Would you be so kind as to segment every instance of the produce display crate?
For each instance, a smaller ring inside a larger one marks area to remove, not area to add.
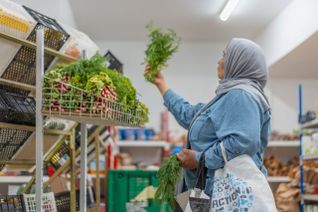
[[[19,50],[2,75],[1,78],[7,79],[9,80],[32,85],[35,85],[36,75],[36,50],[23,46]],[[27,40],[32,42],[36,42],[36,30],[40,28],[44,29],[44,42],[45,46],[53,49],[59,51],[69,37],[69,36],[57,22],[53,19],[48,17],[25,6],[23,6],[26,11],[30,14],[37,23],[33,30],[28,37]],[[44,70],[46,71],[50,65],[54,58],[54,56],[49,55],[45,55],[44,60]],[[29,93],[20,89],[9,87],[11,86],[0,86],[7,90],[22,93]]]
[[[43,114],[49,117],[54,117],[76,121],[82,123],[102,125],[110,125],[131,126],[140,127],[146,122],[142,117],[146,117],[145,112],[139,109],[135,109],[129,108],[113,99],[99,96],[91,94],[86,91],[69,84],[56,80],[45,78],[45,86],[43,89],[43,108],[42,110]]]
[[[57,212],[55,200],[54,193],[50,192],[51,193],[43,193],[42,200],[42,211],[47,212]],[[36,212],[36,201],[35,194],[25,194],[23,195],[24,201],[25,211],[28,212]]]
[[[55,195],[55,199],[57,210],[59,212],[63,212],[70,211],[70,192],[68,191],[64,192],[63,192],[56,194]],[[92,187],[88,187],[87,190],[87,208],[92,208],[96,207],[96,201],[95,203],[96,196],[95,198],[95,193]],[[81,190],[76,190],[76,211],[79,211],[80,191]]]
[[[19,94],[8,92],[5,91],[0,89],[0,122],[3,122],[16,124],[29,125],[34,126],[35,124],[35,102],[34,98],[30,97],[27,96],[23,94]]]
[[[0,211],[3,212],[24,212],[25,210],[23,200],[23,195],[0,195]]]
[[[156,187],[158,183],[157,172],[155,171],[131,170],[109,170],[108,175],[108,212],[126,212],[126,203],[128,203],[133,199],[148,186],[152,185],[152,186]],[[148,200],[148,207],[145,209],[149,212],[170,211],[170,208],[165,204],[162,205],[154,200]]]
[[[33,132],[23,130],[4,128],[0,128],[0,159],[3,160],[10,160],[13,156],[19,149],[30,136]],[[0,164],[0,171],[6,165],[4,164]]]
[[[64,140],[60,145],[57,152],[56,152],[49,158],[48,159],[49,163],[53,166],[55,170],[59,169],[70,157],[70,151],[69,142],[68,140]]]
[[[110,51],[106,51],[108,52],[103,56],[107,59],[108,63],[108,66],[107,67],[112,70],[117,70],[118,72],[123,74],[123,63],[121,63]]]

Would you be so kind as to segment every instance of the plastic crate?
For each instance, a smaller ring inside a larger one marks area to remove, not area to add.
[[[128,203],[133,199],[146,187],[151,185],[156,187],[158,182],[157,173],[156,171],[129,170],[109,170],[108,175],[108,212],[126,212],[126,203]],[[165,204],[161,205],[161,204],[154,200],[148,200],[148,207],[145,209],[149,212],[159,212],[170,211],[170,208]]]
[[[63,144],[62,144],[57,152],[53,155],[52,156],[49,160],[50,164],[54,167],[55,170],[59,169],[69,157],[70,153],[70,150],[68,142],[65,140]]]
[[[44,193],[42,197],[42,211],[45,212],[57,212],[55,200],[54,193],[50,192],[51,193]],[[25,211],[28,212],[36,212],[36,201],[35,194],[25,194],[23,195],[24,201]]]
[[[1,77],[10,80],[32,85],[35,85],[36,75],[36,50],[23,46],[22,46],[17,53],[13,59],[9,64],[4,72]],[[69,36],[63,29],[55,20],[25,6],[23,6],[26,11],[30,14],[37,23],[33,30],[30,34],[27,39],[32,42],[36,42],[36,30],[40,28],[44,29],[44,42],[45,46],[53,49],[59,51],[65,43],[69,37]],[[54,59],[54,56],[48,55],[46,54],[44,58],[44,70],[46,71]],[[22,93],[29,93],[26,91],[8,86],[0,86],[7,90]]]
[[[25,142],[29,138],[32,133],[33,132],[28,131],[18,130],[16,129],[0,128],[0,159],[3,160],[10,160],[13,156]],[[0,169],[1,171],[5,164],[0,164]]]
[[[55,198],[57,210],[59,212],[63,212],[70,211],[70,193],[68,190],[67,192],[63,192],[56,194],[55,193]],[[89,187],[87,190],[87,208],[92,208],[96,206],[96,201],[95,203],[96,196],[95,198],[95,193],[92,187]],[[80,190],[76,190],[76,211],[79,211],[79,204],[80,194]]]
[[[0,89],[0,122],[28,125],[34,126],[35,124],[35,102],[34,98],[30,97],[27,96],[23,94],[19,94],[8,92],[5,91]]]
[[[108,63],[108,66],[107,66],[109,69],[116,70],[121,73],[123,74],[123,64],[109,51],[103,56],[107,59]]]
[[[0,195],[0,211],[3,212],[23,212],[25,211],[23,201],[23,196],[21,195]]]

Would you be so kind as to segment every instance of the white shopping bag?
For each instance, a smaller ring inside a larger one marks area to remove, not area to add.
[[[253,212],[276,212],[276,208],[274,198],[265,176],[263,174],[257,167],[252,159],[249,155],[241,155],[229,161],[227,161],[226,151],[222,142],[221,147],[222,153],[225,163],[224,167],[215,171],[213,192],[212,196],[211,209],[212,212]]]

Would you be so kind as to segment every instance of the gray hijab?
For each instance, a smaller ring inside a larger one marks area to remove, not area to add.
[[[241,89],[246,91],[252,95],[260,104],[264,112],[270,110],[270,105],[268,100],[263,90],[265,86],[267,81],[268,73],[267,67],[264,55],[262,49],[258,45],[251,41],[246,39],[238,38],[233,38],[230,42],[227,47],[227,51],[224,60],[224,68],[225,73],[224,80],[220,80],[219,85],[216,90],[217,97],[221,95],[228,92],[233,89]]]

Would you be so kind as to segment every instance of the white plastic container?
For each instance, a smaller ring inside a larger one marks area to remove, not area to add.
[[[32,31],[36,25],[36,21],[28,14],[22,6],[15,3],[11,1],[5,0],[0,0],[0,32],[15,36],[16,38],[26,39]],[[0,76],[2,75],[6,68],[15,56],[21,46],[21,45],[15,43],[2,38],[0,38],[0,47],[1,45],[0,54],[1,59],[0,64]]]
[[[43,200],[42,210],[40,211],[53,212],[57,212],[57,210],[55,200],[54,193],[50,192],[51,193],[44,193],[42,197],[42,202]],[[36,207],[35,194],[25,194],[23,195],[25,207],[26,212],[35,212],[39,210],[36,210]]]

